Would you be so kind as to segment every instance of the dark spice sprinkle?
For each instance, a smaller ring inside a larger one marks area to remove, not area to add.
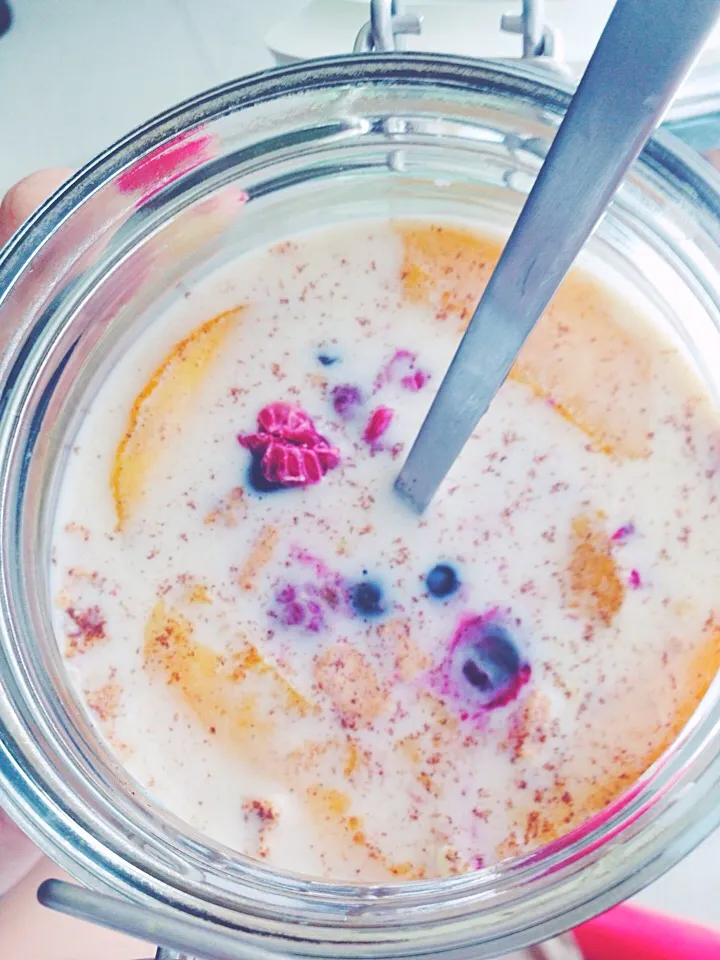
[[[379,616],[385,613],[382,589],[378,584],[369,580],[354,583],[349,590],[349,599],[352,607],[360,616],[371,617]]]
[[[448,564],[438,564],[431,569],[426,578],[426,585],[429,593],[436,598],[445,598],[455,593],[460,585],[458,576],[453,567]]]

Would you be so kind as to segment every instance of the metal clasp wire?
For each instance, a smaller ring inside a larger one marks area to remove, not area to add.
[[[370,20],[358,31],[353,48],[354,53],[389,52],[404,49],[403,38],[408,35],[420,35],[422,27],[422,17],[416,14],[403,12],[400,0],[370,0]],[[506,14],[501,17],[500,28],[504,32],[522,35],[522,58],[554,57],[556,48],[556,34],[545,18],[544,0],[522,0],[522,12],[518,14]]]
[[[553,57],[555,54],[555,34],[552,27],[545,21],[544,0],[522,0],[522,13],[518,15],[512,14],[506,14],[501,17],[500,29],[504,32],[521,35],[523,42],[522,58]]]
[[[353,53],[390,52],[403,49],[402,38],[407,35],[420,35],[422,27],[422,19],[419,15],[402,13],[401,0],[370,0],[370,19],[358,32],[353,49]]]

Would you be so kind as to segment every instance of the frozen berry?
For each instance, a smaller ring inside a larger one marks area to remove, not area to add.
[[[362,402],[362,396],[360,391],[356,386],[350,385],[338,385],[333,388],[331,392],[331,397],[333,408],[338,415],[344,419],[349,419],[354,416],[356,409]]]
[[[277,601],[283,604],[287,604],[296,600],[297,593],[295,588],[291,585],[287,585],[279,590],[276,596]]]
[[[465,620],[456,634],[453,647],[453,672],[460,685],[464,685],[467,699],[484,708],[490,708],[504,705],[516,697],[521,686],[530,678],[530,668],[523,661],[506,625],[500,621],[485,617],[473,617]]]
[[[339,357],[326,353],[320,353],[316,356],[321,365],[326,366],[331,366],[339,361]]]
[[[308,620],[305,628],[310,632],[317,633],[321,631],[325,625],[324,614],[322,608],[319,603],[311,600],[307,604]]]
[[[293,626],[300,625],[304,622],[306,614],[304,606],[297,601],[293,601],[284,605],[281,621],[285,626]]]
[[[264,432],[271,437],[298,445],[312,445],[318,435],[313,422],[307,413],[300,408],[284,402],[275,402],[267,405],[260,410],[257,419],[259,430]]]
[[[280,441],[272,441],[267,448],[261,462],[264,475],[269,482],[289,486],[302,486],[318,483],[327,471],[338,464],[334,452],[323,438],[319,436],[311,448]]]
[[[438,598],[444,598],[455,593],[459,586],[459,579],[453,567],[447,564],[438,564],[431,569],[426,578],[426,585],[429,593]]]
[[[350,603],[354,610],[362,616],[369,617],[379,616],[385,612],[382,590],[375,582],[367,580],[353,584],[350,588],[349,593]]]
[[[260,410],[257,419],[258,430],[254,433],[237,435],[238,442],[251,453],[253,459],[249,474],[250,483],[259,492],[268,492],[290,486],[305,486],[318,483],[327,472],[340,463],[339,451],[318,433],[311,418],[301,409],[288,403],[276,402],[268,405]]]
[[[310,582],[296,586],[288,584],[280,588],[275,595],[275,603],[269,612],[271,617],[276,618],[286,627],[301,627],[305,632],[318,633],[324,629],[325,625],[324,611],[320,603],[312,597],[318,592],[316,586]]]
[[[373,450],[382,449],[378,439],[386,432],[389,427],[393,417],[393,410],[385,406],[380,406],[375,409],[370,414],[363,433],[363,439],[370,445]]]
[[[420,370],[416,370],[402,377],[401,382],[404,388],[414,392],[419,391],[429,379],[430,375],[424,371]]]

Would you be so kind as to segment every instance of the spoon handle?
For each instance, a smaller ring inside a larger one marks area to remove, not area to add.
[[[520,349],[610,201],[621,180],[647,140],[699,52],[720,10],[719,0],[618,0],[530,193],[396,483],[396,489],[419,513],[425,509],[509,372]]]

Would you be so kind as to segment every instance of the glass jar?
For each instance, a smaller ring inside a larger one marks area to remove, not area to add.
[[[615,0],[538,0],[406,0],[400,5],[403,13],[420,19],[420,29],[402,37],[402,49],[501,60],[523,56],[548,60],[577,81],[582,74],[613,8]],[[287,19],[275,24],[266,35],[265,44],[277,64],[284,64],[346,52],[351,42],[371,16],[370,9],[378,0],[311,0]],[[696,148],[720,147],[720,25],[719,21],[667,111],[666,120],[679,135],[704,146]],[[390,6],[390,0],[382,0],[381,6]]]
[[[503,0],[411,0],[401,5],[403,13],[417,19],[417,28],[393,39],[403,50],[426,51],[500,60],[522,56],[541,68],[555,68],[577,81],[585,68],[614,5],[614,0],[541,0],[515,0],[516,14],[507,13],[512,4]],[[272,28],[264,40],[276,63],[281,65],[309,58],[328,56],[348,50],[351,38],[359,34],[372,15],[370,7],[389,13],[391,0],[339,0],[310,0],[301,10]],[[719,21],[666,113],[665,127],[703,154],[718,168],[720,164],[720,25]]]
[[[125,772],[92,727],[72,690],[50,625],[49,534],[65,455],[88,405],[115,360],[164,307],[223,262],[299,230],[369,216],[460,216],[507,229],[514,220],[570,99],[570,89],[552,73],[544,81],[536,68],[426,55],[375,54],[292,66],[225,85],[182,104],[126,137],[78,173],[28,222],[0,254],[0,331],[6,331],[0,375],[0,803],[47,853],[88,886],[126,901],[96,901],[114,925],[214,960],[284,956],[347,958],[492,957],[544,940],[627,897],[681,858],[720,821],[720,705],[717,679],[678,739],[628,792],[578,830],[535,852],[464,876],[386,885],[340,885],[275,871],[207,840],[164,810]],[[587,266],[637,300],[684,350],[716,396],[720,385],[720,184],[703,160],[663,133],[650,143],[582,256]]]

